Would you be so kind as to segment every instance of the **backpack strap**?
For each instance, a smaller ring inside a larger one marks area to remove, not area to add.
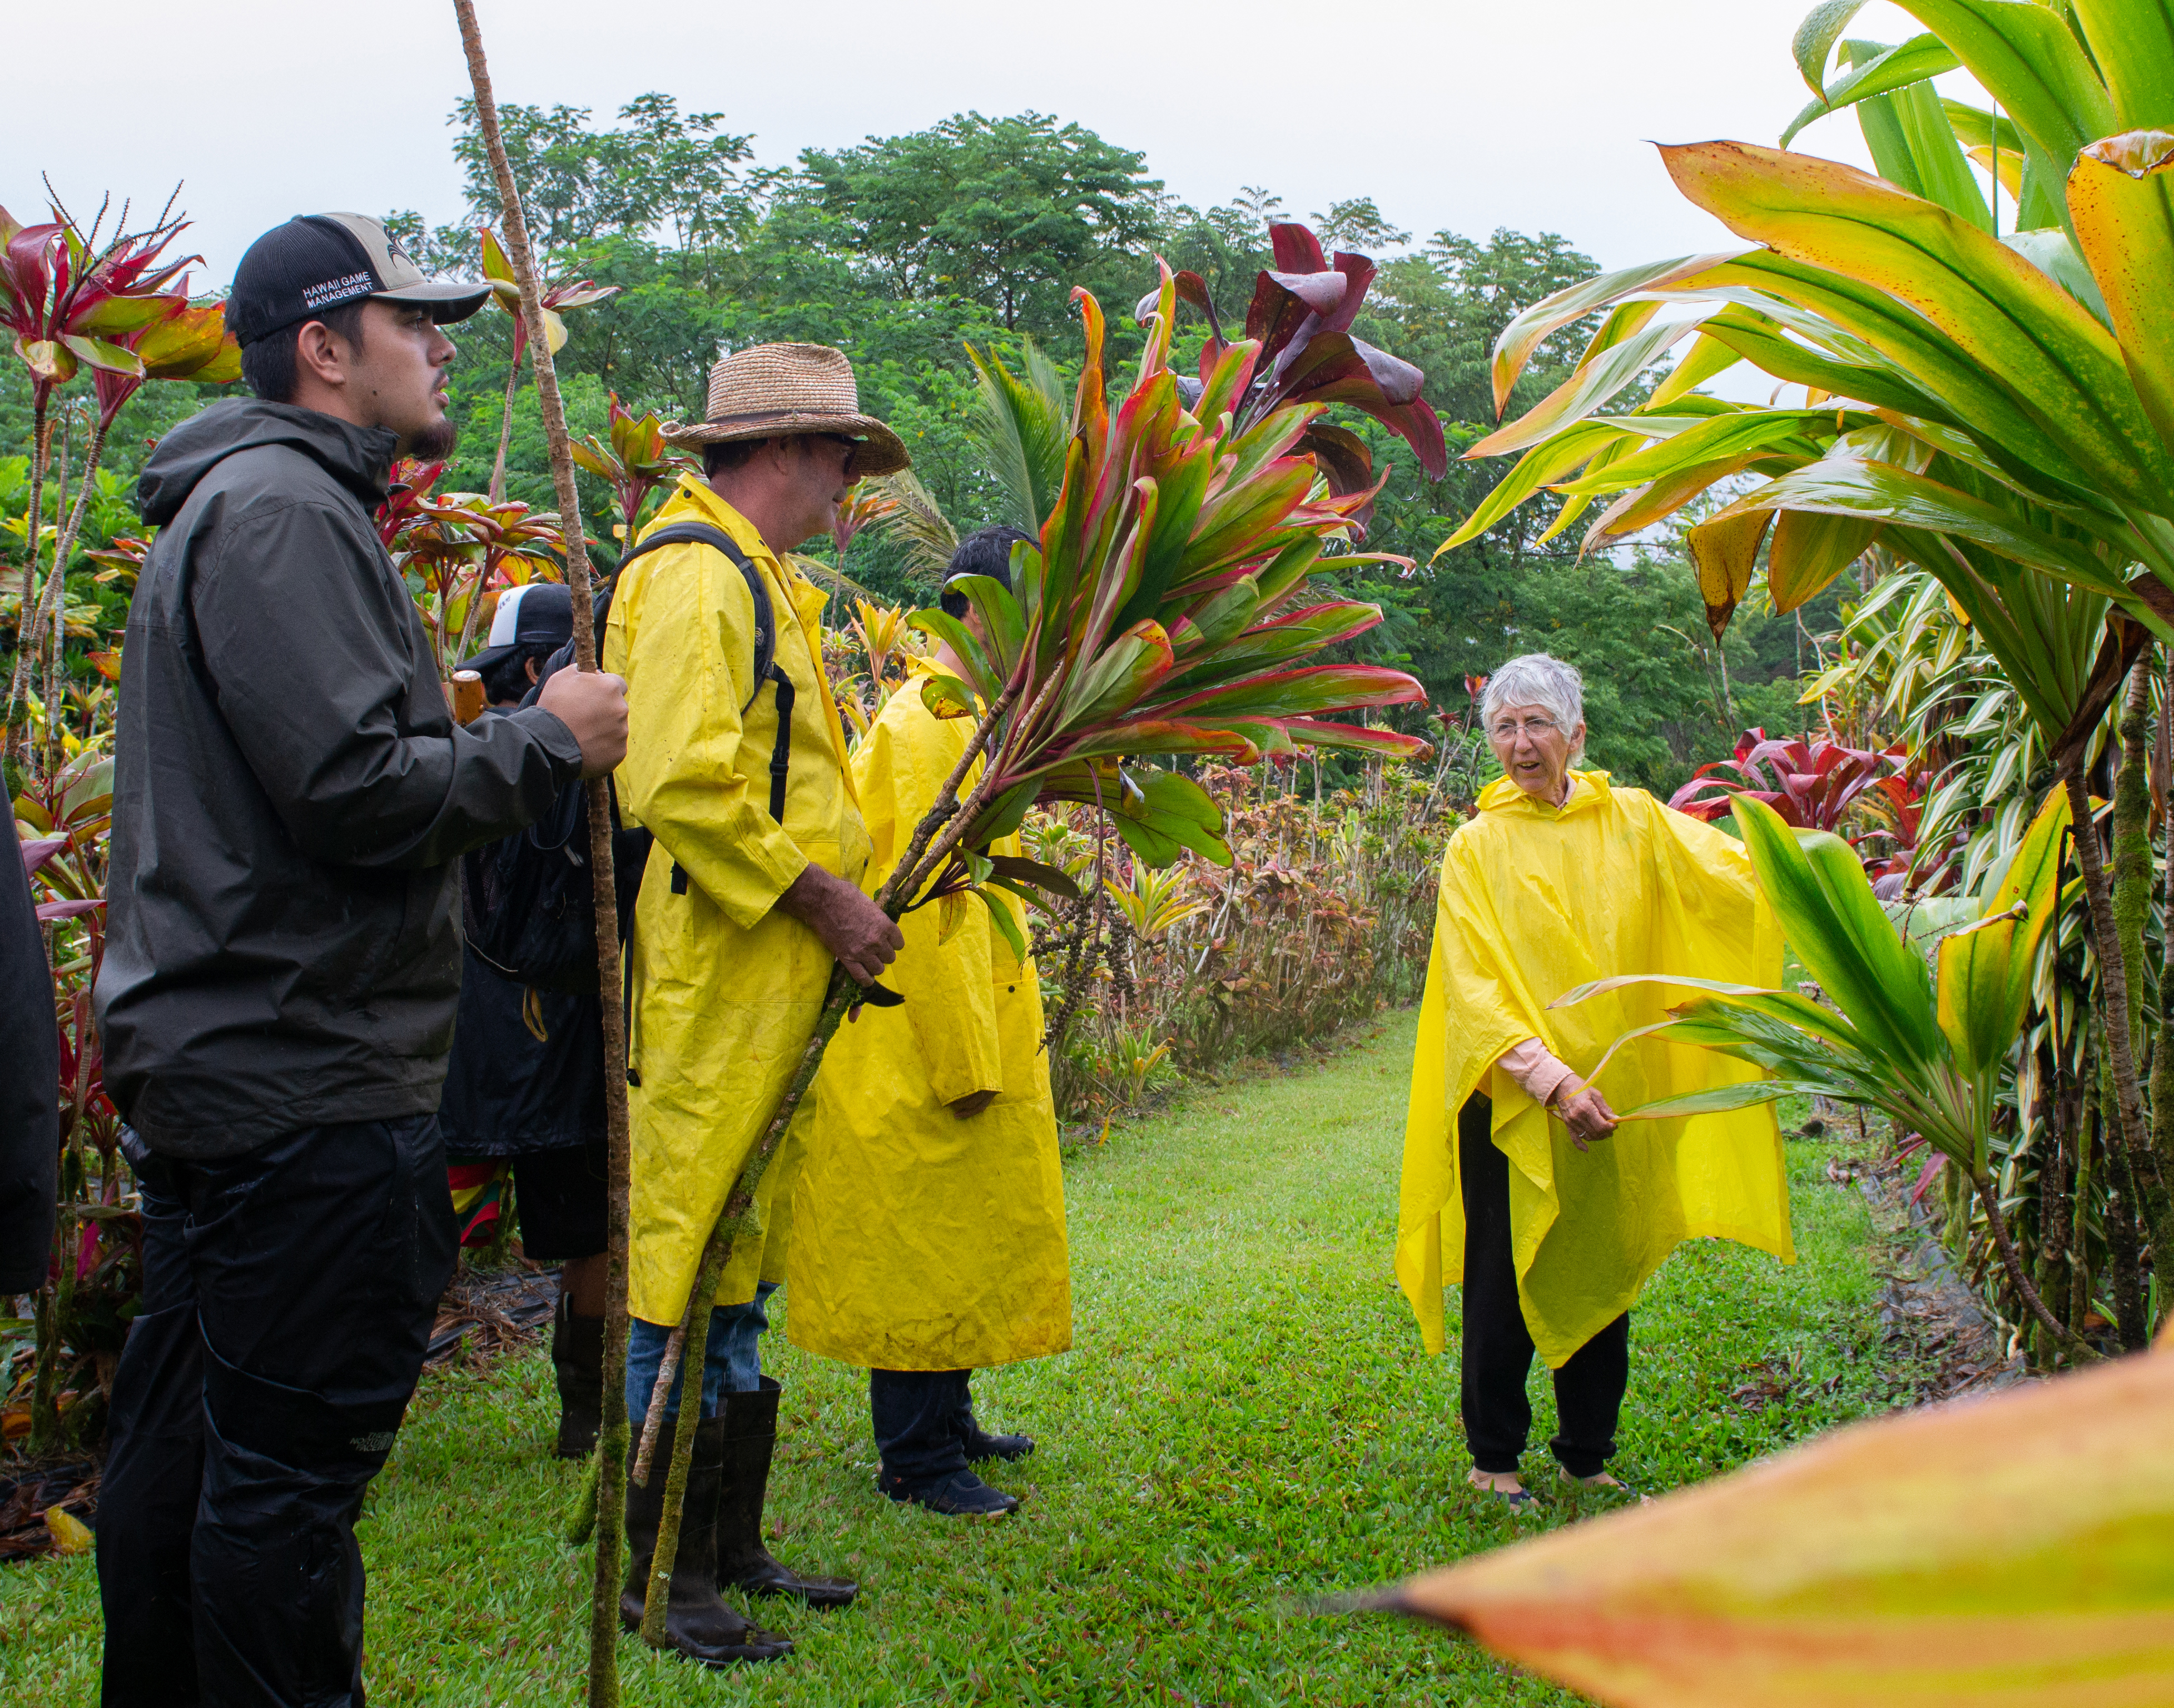
[[[744,578],[753,602],[755,626],[753,660],[754,691],[740,709],[744,716],[767,681],[774,684],[777,727],[770,766],[770,813],[775,821],[782,824],[790,762],[792,716],[797,695],[791,679],[776,662],[777,628],[774,607],[765,579],[726,532],[708,522],[675,522],[652,531],[621,559],[614,579],[635,558],[667,545],[686,543],[704,545],[722,553],[736,565]],[[685,894],[688,881],[683,868],[674,864],[672,882],[673,893]]]

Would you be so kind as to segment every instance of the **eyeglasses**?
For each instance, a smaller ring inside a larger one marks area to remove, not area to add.
[[[1490,726],[1488,733],[1492,740],[1506,743],[1515,740],[1521,733],[1534,742],[1560,728],[1553,719],[1534,717],[1519,721],[1504,718]]]
[[[845,453],[841,464],[841,471],[850,472],[860,446],[858,442],[845,435],[826,433],[814,433],[803,435],[806,439],[841,450]]]

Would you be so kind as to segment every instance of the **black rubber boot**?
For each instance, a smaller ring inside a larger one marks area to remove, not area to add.
[[[996,1459],[1014,1463],[1032,1453],[1036,1445],[1032,1437],[1024,1434],[992,1435],[979,1428],[969,1398],[955,1414],[955,1428],[970,1464]]]
[[[720,1587],[735,1587],[751,1594],[790,1596],[815,1608],[841,1608],[852,1603],[857,1586],[850,1580],[803,1576],[776,1559],[764,1544],[762,1527],[767,1479],[773,1455],[781,1386],[774,1379],[764,1376],[760,1391],[733,1392],[724,1395],[722,1489],[718,1513],[717,1578]]]
[[[893,1501],[917,1503],[942,1515],[1001,1516],[1015,1511],[1020,1503],[1018,1498],[992,1488],[971,1471],[956,1471],[932,1483],[911,1484],[890,1475],[879,1476],[879,1486]]]
[[[568,1295],[561,1293],[554,1315],[551,1353],[561,1410],[554,1454],[566,1459],[584,1459],[594,1451],[601,1423],[603,1319],[574,1316]]]
[[[724,1424],[721,1418],[703,1420],[695,1435],[679,1543],[671,1576],[666,1623],[667,1647],[711,1666],[779,1658],[792,1651],[790,1640],[754,1625],[719,1597],[717,1578],[717,1510],[722,1477]],[[625,1527],[630,1554],[620,1603],[622,1621],[631,1630],[641,1622],[668,1475],[670,1430],[667,1424],[646,1487],[628,1478]]]

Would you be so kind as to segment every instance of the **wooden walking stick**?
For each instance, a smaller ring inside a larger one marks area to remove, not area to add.
[[[589,1699],[593,1708],[616,1708],[620,1700],[616,1659],[624,1527],[625,1467],[629,1432],[625,1397],[628,1336],[628,1240],[630,1146],[620,956],[608,779],[598,778],[586,785],[594,904],[609,1156],[608,1275],[595,1521],[595,1574],[592,1600]],[[476,101],[477,116],[502,203],[506,250],[520,291],[562,527],[571,599],[576,668],[594,672],[598,667],[591,586],[570,438],[545,324],[537,271],[519,196],[504,143],[472,0],[453,0]]]

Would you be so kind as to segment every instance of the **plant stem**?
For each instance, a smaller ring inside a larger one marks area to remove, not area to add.
[[[459,668],[461,660],[469,656],[486,588],[495,572],[495,567],[487,552],[484,563],[477,571],[475,581],[469,592],[462,630],[457,646],[444,661],[442,674],[450,682],[452,672]]]
[[[2071,1211],[2069,1324],[2079,1336],[2084,1331],[2094,1291],[2088,1245],[2090,1201],[2096,1163],[2096,1128],[2098,1125],[2101,1097],[2097,1063],[2086,1053],[2078,1074],[2081,1084],[2081,1108],[2077,1130],[2077,1150]]]
[[[55,460],[56,549],[34,616],[23,672],[24,691],[38,690],[46,716],[48,755],[39,756],[35,737],[24,749],[38,774],[49,779],[56,772],[49,757],[56,718],[50,668],[46,670],[42,689],[39,686],[46,623],[64,608],[65,559],[59,551],[60,523],[70,507],[69,458],[74,411],[63,409],[58,423],[59,442]],[[51,932],[47,932],[50,951]]]
[[[37,593],[36,580],[44,485],[50,457],[53,424],[50,413],[50,391],[35,387],[34,396],[31,471],[25,519],[26,537],[15,651],[5,714],[7,745],[13,748],[15,711],[22,702],[34,604]]]
[[[617,1708],[620,1697],[617,1668],[618,1599],[625,1527],[625,1462],[629,1441],[625,1389],[628,1333],[627,1256],[630,1156],[626,1039],[621,1002],[620,952],[608,785],[600,777],[586,787],[603,1033],[608,1154],[607,1296],[596,1517],[596,1564],[591,1603],[589,1700],[593,1708]],[[520,197],[504,143],[472,0],[453,0],[476,101],[477,116],[500,195],[509,261],[518,281],[531,341],[539,401],[560,514],[572,609],[576,668],[591,672],[598,668],[591,589],[569,434],[544,321],[540,290]]]
[[[1988,1229],[2010,1279],[2028,1311],[2042,1327],[2075,1359],[2088,1362],[2098,1361],[2101,1355],[2057,1321],[2028,1278],[2011,1238],[1990,1175],[1985,1170],[1974,1170],[1971,1182],[1986,1214]]]
[[[2107,1122],[2109,1152],[2118,1143],[2125,1163],[2146,1148],[2142,1108],[2128,1019],[2132,1011],[2126,965],[2102,852],[2084,781],[2082,757],[2079,752],[2063,760],[2061,770],[2069,797],[2074,842],[2082,869],[2106,1023],[2103,1030],[2112,1074],[2115,1120]],[[2113,1175],[2117,1183],[2133,1169],[2124,1169]]]
[[[2118,1341],[2124,1349],[2135,1350],[2144,1343],[2138,1228],[2134,1210],[2134,1185],[2125,1152],[2113,1139],[2110,1124],[2101,1121],[2106,1137],[2103,1157],[2107,1182],[2100,1219],[2109,1256],[2114,1320]],[[2102,1081],[2111,1078],[2110,1060],[2101,1045],[2099,1057]],[[2101,1105],[2102,1111],[2112,1102],[2112,1088],[2102,1083]]]
[[[2153,1219],[2154,1266],[2160,1276],[2162,1288],[2174,1285],[2174,1207],[2168,1200],[2174,1199],[2174,929],[2162,928],[2157,1037],[2150,1077],[2151,1130],[2159,1175],[2160,1212]],[[2174,729],[2174,648],[2170,648],[2162,689],[2158,747],[2163,757],[2168,754],[2170,729]],[[2164,920],[2174,923],[2174,882],[2168,883],[2164,899]],[[2174,766],[2161,771],[2168,790],[2174,791]],[[2169,850],[2174,852],[2174,817],[2170,817],[2167,828]]]
[[[2069,1172],[2063,1116],[2066,1110],[2058,1056],[2050,1041],[2037,1048],[2037,1095],[2035,1100],[2034,1121],[2041,1149],[2039,1168],[2039,1221],[2035,1283],[2042,1298],[2066,1297],[2062,1269],[2067,1232],[2062,1216]],[[2036,1336],[2036,1353],[2041,1365],[2052,1363],[2058,1345],[2041,1330]]]
[[[494,505],[502,501],[512,419],[523,352],[522,338],[516,327],[503,403],[501,429],[487,497]]]
[[[51,597],[42,601],[38,626],[31,639],[34,648],[42,637],[44,624],[52,624],[51,664],[46,676],[47,752],[46,775],[57,776],[63,758],[62,711],[65,689],[65,568],[79,535],[110,425],[101,416],[94,422],[68,519],[57,538],[53,570],[48,579]]]
[[[2128,997],[2124,1016],[2133,1056],[2140,1058],[2145,1045],[2143,1011],[2145,992],[2144,941],[2155,877],[2150,838],[2150,709],[2156,645],[2147,646],[2133,668],[2118,727],[2123,756],[2114,801],[2112,902]],[[2124,1147],[2122,1171],[2128,1175],[2133,1213],[2150,1234],[2154,1251],[2174,1251],[2174,1205],[2170,1205],[2167,1185],[2174,1172],[2164,1158],[2170,1138],[2164,1126],[2147,1129],[2140,1118],[2136,1135],[2150,1134],[2141,1146]]]

